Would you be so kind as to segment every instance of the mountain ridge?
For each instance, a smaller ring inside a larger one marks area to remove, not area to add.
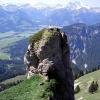
[[[81,23],[92,24],[99,23],[100,21],[100,17],[99,17],[100,15],[99,8],[91,8],[89,9],[85,7],[81,7],[80,9],[76,9],[76,7],[73,7],[73,8],[69,6],[70,7],[60,8],[52,8],[46,7],[48,8],[38,9],[33,7],[29,5],[18,6],[14,5],[7,5],[5,6],[0,6],[0,22],[1,20],[0,27],[1,27],[0,32],[5,32],[10,31],[21,32],[29,30],[33,31],[34,28],[43,26],[54,25],[59,26],[63,26],[71,24],[78,22]],[[88,19],[87,17],[88,15]]]
[[[100,56],[98,51],[100,50],[99,46],[100,34],[99,35],[100,31],[100,25],[99,23],[94,25],[87,25],[82,23],[79,23],[75,24],[71,24],[73,25],[63,27],[62,30],[66,32],[67,33],[71,50],[71,58],[73,63],[80,68],[84,69],[85,71],[85,67],[88,66],[90,68],[96,67],[100,65],[99,56],[100,58]]]

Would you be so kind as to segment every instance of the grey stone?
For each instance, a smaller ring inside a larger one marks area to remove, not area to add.
[[[49,35],[44,36],[44,34],[40,40],[39,39],[38,46],[36,49],[33,42],[30,46],[29,44],[28,50],[25,55],[25,63],[27,64],[29,73],[31,73],[30,75],[32,76],[32,72],[33,74],[37,73],[38,74],[42,74],[44,76],[48,77],[49,81],[51,79],[55,79],[58,83],[55,88],[54,93],[54,97],[49,99],[50,100],[74,100],[74,82],[73,77],[72,70],[70,66],[70,52],[67,40],[67,37],[64,32],[60,32],[60,29],[56,28],[51,28],[53,29],[48,29]]]

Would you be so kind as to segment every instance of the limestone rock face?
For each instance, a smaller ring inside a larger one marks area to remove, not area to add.
[[[24,57],[24,61],[27,66],[28,76],[28,78],[35,74],[40,74],[46,77],[50,80],[51,79],[55,79],[57,82],[58,83],[53,91],[54,92],[54,96],[49,100],[74,100],[74,84],[73,79],[72,70],[70,66],[70,52],[67,40],[67,37],[64,32],[61,32],[60,29],[56,28],[51,28],[49,29],[45,29],[39,32],[38,35],[42,34],[41,35],[41,37],[34,35],[28,47],[28,49]]]

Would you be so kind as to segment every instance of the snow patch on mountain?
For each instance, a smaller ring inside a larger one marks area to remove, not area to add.
[[[81,51],[85,54],[87,54],[86,49],[86,44],[84,42],[83,46],[84,44],[84,49]]]
[[[76,64],[76,60],[74,59],[72,59],[72,63]]]
[[[86,64],[84,64],[84,68],[87,68],[89,66]]]
[[[98,29],[97,31],[96,29],[93,33],[93,35],[95,35],[99,33]]]

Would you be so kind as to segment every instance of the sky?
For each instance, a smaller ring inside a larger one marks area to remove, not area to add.
[[[60,5],[65,6],[70,2],[77,2],[75,1],[82,3],[84,5],[91,7],[100,7],[100,0],[0,0],[0,4],[17,4],[17,5],[21,4],[19,5],[24,4],[31,4],[33,6],[43,4],[45,4],[51,7],[55,7],[56,5]]]

